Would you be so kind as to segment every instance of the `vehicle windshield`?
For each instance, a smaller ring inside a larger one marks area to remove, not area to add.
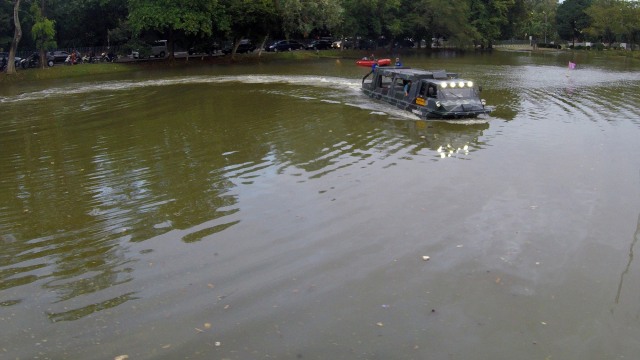
[[[453,99],[472,98],[476,97],[475,91],[473,88],[465,87],[463,88],[451,88],[439,89],[439,94],[440,98],[447,99]]]

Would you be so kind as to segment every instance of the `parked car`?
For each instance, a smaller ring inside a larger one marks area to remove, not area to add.
[[[7,62],[8,64],[9,54],[8,52],[0,52],[0,67],[6,65]],[[20,62],[22,59],[21,57],[15,56],[15,60],[14,63],[16,68],[18,68],[20,66]]]
[[[287,51],[303,49],[304,47],[302,44],[296,41],[290,40],[278,40],[280,41],[276,41],[270,45],[264,50],[272,52],[284,51]]]
[[[405,48],[411,48],[415,47],[415,44],[413,40],[408,38],[406,38],[395,42],[394,47]]]
[[[219,43],[214,41],[215,42],[209,42],[197,44],[188,49],[188,53],[189,55],[200,54],[207,54],[211,55],[215,53],[221,49],[220,45]]]
[[[31,55],[21,60],[20,65],[23,69],[31,68],[35,68],[39,67],[40,55],[38,52],[33,52]],[[47,59],[47,65],[50,67],[54,65],[54,57],[48,54]]]
[[[157,58],[164,58],[168,53],[167,40],[156,40],[152,45],[152,55]]]
[[[131,54],[133,58],[138,59],[141,57],[140,53],[144,54],[142,57],[146,57],[145,53],[157,58],[165,58],[168,53],[167,40],[157,40],[151,45],[144,45],[144,49],[139,49],[133,50]]]
[[[237,50],[235,51],[238,53],[246,53],[253,52],[256,48],[251,41],[247,39],[242,39],[244,40],[241,40]],[[234,43],[228,42],[222,50],[225,55],[228,54],[232,53]]]
[[[332,43],[332,47],[336,49],[349,49],[353,48],[353,40],[349,38],[345,39],[343,39],[336,41]]]
[[[371,50],[376,48],[376,43],[374,40],[368,39],[358,39],[356,48],[358,49],[365,50]]]
[[[309,50],[322,50],[331,49],[333,43],[329,40],[313,40],[313,41],[306,45],[306,49]]]
[[[151,51],[150,46],[146,45],[139,46],[135,49],[131,51],[131,56],[135,59],[147,58],[151,56]]]
[[[62,51],[56,50],[57,51],[52,51],[47,53],[47,58],[52,58],[54,63],[64,63],[67,58],[67,57],[71,54],[66,51]]]

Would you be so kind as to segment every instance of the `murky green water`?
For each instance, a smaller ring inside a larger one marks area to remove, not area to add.
[[[549,54],[505,53],[463,55],[445,54],[403,58],[407,66],[456,71],[484,86],[483,96],[496,109],[489,118],[459,123],[427,122],[362,96],[358,87],[366,69],[355,67],[349,59],[245,66],[222,66],[138,73],[86,81],[58,81],[0,88],[0,354],[7,359],[113,359],[121,354],[138,359],[633,359],[640,351],[640,269],[633,257],[640,234],[640,76],[638,65],[626,61]],[[567,71],[568,60],[578,61],[578,70]]]

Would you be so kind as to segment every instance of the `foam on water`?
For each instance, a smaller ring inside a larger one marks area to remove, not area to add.
[[[333,77],[303,76],[261,75],[240,75],[238,76],[192,76],[175,78],[138,81],[123,80],[119,81],[110,81],[97,83],[77,84],[66,87],[58,87],[37,91],[24,93],[14,96],[8,96],[0,97],[0,103],[26,102],[39,100],[43,98],[59,97],[98,92],[128,91],[141,88],[184,85],[189,84],[213,84],[237,82],[248,84],[287,84],[301,86],[310,86],[334,89],[345,89],[349,91],[358,91],[360,87],[359,80]]]
[[[28,92],[14,96],[0,97],[0,103],[11,103],[37,101],[46,98],[73,96],[80,94],[103,92],[107,94],[118,91],[129,91],[138,89],[155,87],[176,86],[191,84],[222,84],[227,83],[260,84],[278,84],[329,89],[337,92],[328,98],[319,99],[312,96],[302,95],[280,90],[271,92],[304,100],[316,100],[328,103],[341,104],[367,110],[371,110],[376,114],[380,115],[384,114],[396,119],[419,120],[417,116],[387,104],[373,101],[361,93],[361,84],[359,79],[353,79],[323,76],[277,75],[259,75],[212,76],[192,76],[167,79],[161,79],[137,81],[125,80],[96,83],[76,84],[66,87],[58,87],[32,92]]]
[[[325,95],[318,97],[281,88],[277,90],[269,90],[276,94],[304,100],[346,105],[370,111],[378,116],[383,114],[395,119],[418,120],[416,115],[382,102],[372,100],[362,93],[360,79],[325,76],[301,75],[285,75],[249,74],[247,75],[212,76],[201,75],[149,80],[125,80],[78,84],[22,93],[17,95],[0,96],[0,104],[38,101],[43,99],[73,96],[90,93],[102,93],[106,96],[110,96],[115,92],[157,87],[177,86],[195,84],[223,84],[227,83],[260,84],[264,85],[273,84],[289,85],[293,87],[310,87],[331,90]],[[619,93],[621,89],[637,86],[640,77],[640,73],[608,71],[596,68],[580,68],[573,70],[556,66],[509,66],[493,68],[494,73],[488,75],[483,82],[487,90],[498,90],[505,87],[514,92],[527,94],[526,98],[521,98],[514,104],[501,104],[519,111],[524,100],[536,103],[553,103],[569,112],[574,112],[575,102],[564,102],[574,93],[599,93],[608,88],[615,89]],[[91,110],[92,104],[86,102],[84,110]],[[542,110],[546,107],[541,105],[534,108]],[[474,121],[486,122],[485,118]],[[634,110],[629,111],[635,114]]]

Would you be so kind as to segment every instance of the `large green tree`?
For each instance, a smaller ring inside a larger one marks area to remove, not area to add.
[[[470,10],[469,3],[465,0],[419,0],[412,3],[409,13],[414,14],[411,18],[414,25],[414,34],[419,35],[418,39],[425,37],[430,47],[431,38],[446,38],[451,42],[463,46],[469,45],[472,40],[476,39],[480,36],[475,27],[470,24]]]
[[[242,39],[246,38],[256,42],[260,42],[263,47],[269,34],[280,29],[280,19],[278,15],[278,8],[281,6],[277,0],[221,0],[227,17],[229,20],[227,32],[227,36],[233,40],[232,59],[235,57],[236,51]]]
[[[12,11],[13,7],[11,2],[7,1],[0,1],[0,47],[1,51],[7,51],[12,40],[11,32],[13,32],[12,15]]]
[[[145,30],[154,30],[168,36],[170,51],[170,58],[173,59],[174,48],[173,43],[173,36],[174,31],[181,31],[186,34],[198,34],[211,35],[213,30],[213,20],[218,9],[218,0],[129,0],[129,22],[134,32],[138,34]]]
[[[561,39],[572,41],[575,46],[575,40],[584,41],[584,30],[590,26],[590,18],[584,11],[592,4],[592,0],[566,0],[558,6],[556,17],[557,29],[559,35]]]
[[[375,0],[343,0],[342,4],[344,11],[344,15],[342,21],[335,30],[334,36],[342,37],[358,35],[370,37],[381,36],[385,34],[383,30],[385,18],[378,16],[379,9],[378,5],[379,1]]]
[[[511,6],[507,15],[507,22],[501,24],[501,39],[517,39],[521,38],[526,34],[521,30],[523,30],[528,19],[528,13],[526,4],[526,0],[514,0],[513,6]]]
[[[396,38],[402,37],[413,31],[411,22],[407,17],[407,10],[406,1],[396,0],[342,0],[342,6],[344,10],[341,24],[337,26],[334,34],[343,37],[347,36],[356,37],[362,37],[372,39],[383,39],[390,41]]]
[[[640,8],[637,1],[612,0],[594,0],[592,4],[584,11],[589,15],[591,22],[591,26],[585,30],[593,36],[606,43],[610,44],[615,41],[625,41],[633,44],[637,42],[640,29]]]
[[[624,1],[614,0],[594,0],[592,4],[584,11],[590,17],[590,26],[586,30],[587,33],[605,43],[613,43],[616,39],[616,35],[623,32],[623,21],[624,23],[623,5]]]
[[[47,49],[51,49],[56,47],[55,34],[55,22],[44,16],[41,7],[35,1],[31,6],[30,10],[35,22],[32,27],[31,32],[32,37],[40,54],[40,64],[43,69],[46,63],[45,53]]]
[[[500,39],[501,33],[500,34],[501,27],[505,25],[508,21],[508,15],[511,8],[516,2],[513,0],[470,0],[471,14],[471,23],[476,30],[479,36],[475,40],[477,44],[484,46],[492,46],[493,41]]]
[[[59,46],[66,48],[101,46],[110,45],[108,31],[117,27],[120,22],[126,18],[128,13],[127,0],[72,0],[58,1],[48,0],[47,8],[43,10],[44,15],[55,21],[56,31],[56,40]]]
[[[287,37],[291,34],[301,34],[306,38],[313,30],[320,29],[335,29],[342,21],[343,8],[338,0],[278,0],[279,4],[278,8],[284,33]]]

